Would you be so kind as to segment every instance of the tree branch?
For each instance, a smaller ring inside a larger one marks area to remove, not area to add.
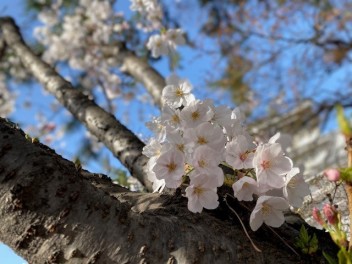
[[[105,55],[111,57],[117,58],[118,64],[121,64],[120,70],[126,74],[131,76],[139,82],[141,82],[146,89],[152,97],[156,105],[161,109],[161,96],[163,88],[166,86],[166,82],[162,75],[158,71],[148,64],[146,60],[139,57],[132,51],[128,50],[123,43],[115,43],[113,47],[109,46],[101,47]]]
[[[249,263],[285,263],[297,263],[303,260],[281,246],[281,242],[273,242],[267,234],[249,233],[264,253],[259,253],[253,249],[239,226],[233,221],[228,221],[229,213],[221,210],[196,214],[189,212],[186,206],[186,199],[181,196],[171,196],[167,194],[144,194],[127,192],[122,188],[112,184],[110,180],[77,170],[72,162],[65,160],[49,148],[39,143],[33,143],[26,139],[23,132],[0,118],[0,239],[31,263],[103,263],[107,264],[116,263],[241,263],[245,261]],[[292,229],[286,229],[294,238],[298,233]],[[286,233],[280,233],[283,239],[291,239]],[[92,184],[92,180],[100,179],[98,184]],[[320,261],[319,254],[312,263]]]
[[[113,116],[104,110],[86,96],[76,89],[68,82],[57,73],[54,69],[44,62],[37,56],[33,52],[24,42],[16,25],[12,18],[0,18],[0,25],[3,37],[7,45],[13,49],[21,60],[24,65],[44,87],[50,93],[56,97],[58,101],[62,104],[79,120],[84,124],[91,134],[95,136],[104,143],[129,171],[135,177],[149,190],[153,190],[151,184],[147,178],[146,169],[147,157],[141,154],[144,143],[128,129],[124,126]]]

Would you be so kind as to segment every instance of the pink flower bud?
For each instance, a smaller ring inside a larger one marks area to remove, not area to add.
[[[320,212],[318,208],[314,207],[312,213],[313,218],[316,222],[322,226],[326,225],[325,224],[325,221],[324,221]]]
[[[327,169],[324,171],[324,175],[328,178],[329,181],[335,181],[333,182],[340,180],[340,174],[339,170],[335,169]]]
[[[325,204],[323,208],[323,212],[329,223],[329,224],[334,225],[336,224],[338,219],[337,215],[337,211],[336,211],[335,207],[330,204]]]

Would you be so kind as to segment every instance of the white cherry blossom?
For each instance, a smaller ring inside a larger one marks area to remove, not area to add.
[[[265,196],[260,196],[257,201],[256,205],[252,212],[250,216],[250,226],[253,231],[255,231],[264,223],[269,226],[275,227],[279,227],[284,223],[285,219],[282,211],[289,209],[289,205],[287,201],[283,198],[279,197]]]
[[[178,150],[172,149],[160,155],[156,161],[156,163],[152,170],[155,174],[158,180],[165,179],[166,187],[173,188],[177,188],[181,183],[184,172],[184,161],[185,159],[183,153]]]
[[[158,157],[161,154],[162,150],[162,146],[160,142],[153,138],[148,142],[148,143],[143,149],[142,153],[146,156],[150,158],[154,157]]]
[[[192,150],[192,146],[186,144],[184,139],[179,131],[171,130],[166,133],[166,140],[167,142],[163,145],[167,145],[170,147],[167,147],[168,149],[173,148],[178,150],[182,152],[185,156],[187,159]]]
[[[225,158],[226,156],[226,162],[236,169],[249,168],[253,168],[253,159],[254,155],[253,151],[256,147],[253,142],[248,140],[245,136],[241,135],[240,135],[234,139],[226,145]]]
[[[181,127],[181,123],[180,110],[171,108],[169,105],[165,104],[162,109],[161,118],[161,122],[166,125],[168,125],[173,128],[176,129],[180,129]]]
[[[163,179],[157,179],[157,178],[153,170],[154,165],[155,167],[157,157],[153,157],[152,159],[151,157],[147,163],[147,179],[153,183],[152,188],[153,188],[153,192],[162,192],[165,187],[165,180]]]
[[[153,118],[153,120],[146,123],[146,127],[150,129],[150,130],[156,134],[156,138],[159,142],[163,142],[165,140],[166,134],[166,128],[161,122],[160,117],[158,118]]]
[[[222,153],[225,146],[226,140],[221,128],[212,124],[208,123],[204,123],[194,128],[190,128],[185,130],[184,137],[187,142],[193,144],[197,147],[198,146],[205,145],[209,147],[218,152]]]
[[[302,174],[300,174],[300,172],[299,168],[294,167],[286,176],[286,182],[284,187],[283,190],[284,197],[288,199],[289,204],[294,207],[301,207],[305,196],[309,195],[310,193],[309,186],[305,181]]]
[[[217,179],[218,183],[217,187],[221,186],[223,184],[224,180],[224,176],[223,172],[218,166],[222,158],[220,154],[207,146],[198,146],[195,150],[192,156],[191,164],[192,164],[198,174],[199,173],[208,174],[209,176]]]
[[[256,173],[257,180],[259,184],[259,187],[262,192],[275,188],[281,188],[285,185],[284,175],[288,173],[292,168],[292,161],[288,157],[284,156],[280,144],[276,143],[272,144],[265,144],[258,146],[253,159],[253,163]]]
[[[211,120],[214,114],[212,110],[207,103],[197,100],[195,100],[182,109],[181,113],[181,117],[184,127],[191,128],[197,127],[199,125],[203,123]]]
[[[169,41],[169,45],[174,48],[176,48],[176,45],[184,45],[185,43],[185,39],[183,35],[184,35],[183,31],[180,29],[168,29],[168,30],[166,33],[166,37]]]
[[[216,107],[211,103],[208,105],[210,105],[214,113],[214,115],[211,121],[214,123],[215,123],[224,127],[231,123],[231,109],[226,106],[223,105]]]
[[[234,191],[234,196],[240,201],[252,201],[253,199],[253,194],[257,194],[257,183],[253,178],[246,176],[244,176],[235,182],[232,186],[232,187]]]
[[[188,209],[192,212],[197,213],[201,213],[204,208],[209,209],[213,209],[217,208],[219,204],[218,199],[216,184],[216,179],[209,177],[206,175],[199,174],[199,175],[191,179],[190,185],[186,188],[185,192],[188,199]]]
[[[169,52],[169,46],[166,38],[163,36],[157,34],[150,37],[146,45],[146,47],[150,50],[151,50],[152,57],[157,58],[161,56],[162,55],[167,55]]]
[[[162,101],[172,107],[175,108],[181,107],[182,105],[186,106],[190,104],[191,104],[191,102],[195,100],[194,96],[191,92],[192,88],[191,84],[188,81],[184,80],[179,80],[176,84],[172,84],[168,85],[163,89],[162,94]],[[174,83],[177,79],[171,79]]]

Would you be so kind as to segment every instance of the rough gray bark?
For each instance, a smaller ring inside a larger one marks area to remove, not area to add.
[[[62,104],[79,120],[85,125],[89,132],[98,138],[121,162],[130,172],[133,176],[137,178],[148,190],[152,190],[151,184],[148,180],[145,172],[147,159],[141,152],[144,145],[133,133],[119,122],[114,116],[107,112],[74,87],[57,73],[54,69],[44,62],[37,56],[33,52],[24,42],[14,21],[10,18],[0,18],[0,28],[2,32],[2,36],[7,46],[13,49],[29,72],[42,84],[47,91],[56,97],[58,101]]]
[[[112,183],[109,178],[77,169],[73,163],[66,160],[47,147],[39,143],[33,143],[25,138],[24,133],[3,119],[0,119],[0,239],[31,263],[245,263],[306,263],[307,259],[301,259],[294,254],[277,239],[269,239],[274,235],[263,232],[249,233],[264,252],[258,253],[253,249],[237,221],[231,220],[225,208],[209,213],[195,214],[188,211],[185,199],[181,195],[132,193]],[[291,244],[298,231],[287,227],[276,231]],[[318,256],[317,263],[322,260]]]

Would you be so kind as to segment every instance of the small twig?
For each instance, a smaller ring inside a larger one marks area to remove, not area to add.
[[[235,210],[231,207],[230,206],[227,201],[227,196],[232,196],[228,194],[226,194],[224,198],[225,198],[224,200],[229,209],[235,214],[239,221],[243,229],[245,234],[250,241],[254,249],[258,252],[262,252],[255,244],[249,235],[247,231],[245,226],[240,217]]]
[[[294,249],[294,248],[291,247],[279,234],[278,235],[276,231],[274,231],[274,229],[269,226],[266,226],[283,242],[294,254],[297,254],[295,255],[299,256],[301,255],[297,253]]]
[[[335,182],[335,189],[331,199],[333,200],[331,201],[334,201],[337,191],[337,190],[340,185],[340,184]]]

